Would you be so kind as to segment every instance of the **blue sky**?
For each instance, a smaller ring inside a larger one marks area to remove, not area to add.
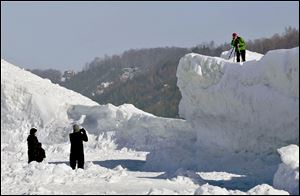
[[[120,54],[129,49],[175,46],[180,47],[191,47],[201,43],[214,40],[217,45],[230,41],[232,32],[238,32],[245,40],[269,37],[276,33],[282,34],[287,26],[299,28],[299,1],[249,2],[223,2],[171,1],[163,2],[159,1],[153,2],[104,2],[25,2],[1,2],[1,57],[9,62],[25,68],[54,69],[64,70],[69,69],[81,70],[86,63],[91,61],[96,57],[102,57],[106,55]]]

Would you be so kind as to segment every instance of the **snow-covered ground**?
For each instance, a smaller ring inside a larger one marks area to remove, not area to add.
[[[140,110],[128,103],[118,107],[109,104],[100,105],[81,95],[51,82],[1,60],[1,194],[289,194],[299,194],[299,108],[299,48],[272,51],[264,56],[246,51],[253,59],[243,63],[235,63],[225,58],[229,51],[223,53],[223,58],[211,57],[195,54],[188,54],[181,59],[177,71],[178,83],[182,96],[179,108],[180,115],[186,120],[161,118]],[[87,130],[89,141],[84,143],[85,159],[85,168],[73,171],[68,165],[70,145],[68,138],[72,125],[75,121]],[[41,163],[27,163],[27,146],[26,139],[32,126],[38,128],[37,137],[42,143],[48,157]]]

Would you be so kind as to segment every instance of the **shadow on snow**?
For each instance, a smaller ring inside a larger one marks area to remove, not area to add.
[[[163,171],[152,170],[145,167],[146,161],[142,160],[126,159],[112,159],[114,160],[92,161],[92,163],[109,169],[113,169],[120,165],[121,166],[129,171],[136,172],[164,172],[162,175],[161,173],[156,176],[146,177],[147,176],[137,178],[160,179],[172,179],[178,177],[174,173],[170,173]],[[196,184],[203,185],[201,184],[207,183],[211,185],[216,186],[230,190],[236,190],[247,191],[257,185],[261,183],[257,181],[254,176],[233,177],[229,180],[206,180],[202,178],[194,171],[194,175],[190,176],[191,175],[182,175],[188,177]],[[56,161],[52,162],[49,162],[49,164],[65,164],[69,166],[69,161]],[[271,182],[266,184],[272,185]]]

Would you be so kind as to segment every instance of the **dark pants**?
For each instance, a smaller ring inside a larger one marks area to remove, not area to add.
[[[240,57],[241,55],[242,59],[243,62],[247,60],[245,60],[246,50],[239,50],[241,51],[237,50],[236,49],[237,61],[238,62],[240,62]]]
[[[28,149],[28,163],[33,162],[31,161],[35,161],[34,151],[32,150],[29,151]]]
[[[75,155],[71,153],[70,156],[70,165],[73,170],[76,168],[76,164],[78,160],[78,168],[82,168],[83,170],[84,166],[84,156],[83,154],[79,155],[77,154]]]

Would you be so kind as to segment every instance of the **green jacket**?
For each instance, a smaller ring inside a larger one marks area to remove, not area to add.
[[[246,46],[245,42],[243,38],[238,36],[236,40],[232,39],[231,43],[231,47],[232,46],[239,50],[246,50]]]

